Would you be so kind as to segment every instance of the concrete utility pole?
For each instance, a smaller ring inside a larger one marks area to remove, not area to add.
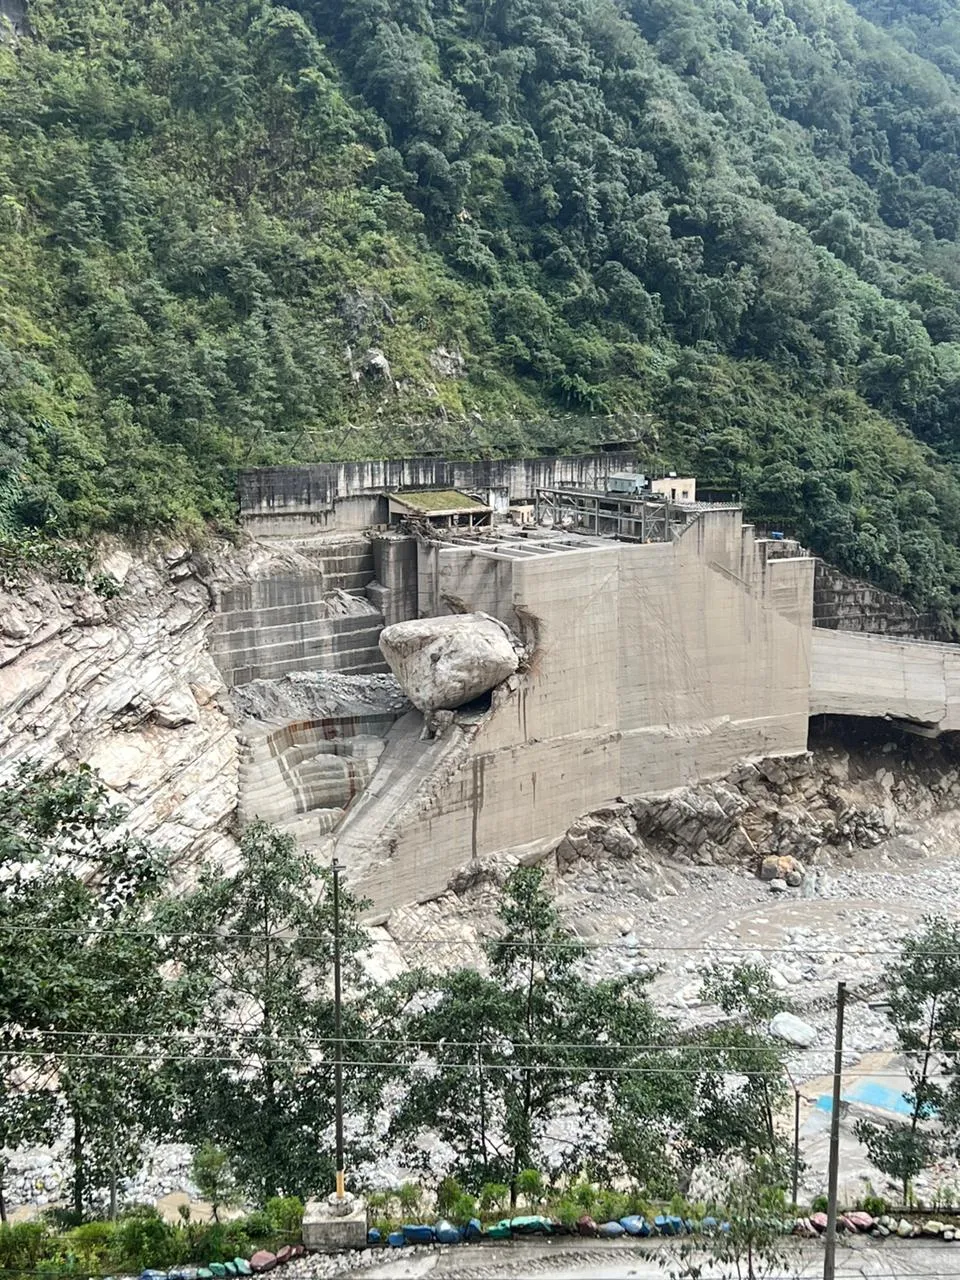
[[[339,1199],[344,1198],[345,1184],[343,1122],[343,1049],[341,1027],[341,982],[339,878],[342,867],[335,857],[332,863],[334,934],[333,944],[334,958],[334,1023],[335,1045],[335,1121],[336,1143],[336,1194]]]
[[[838,981],[837,991],[834,1067],[828,1175],[828,1221],[825,1246],[823,1280],[835,1280],[837,1225],[841,1086],[846,984]]]

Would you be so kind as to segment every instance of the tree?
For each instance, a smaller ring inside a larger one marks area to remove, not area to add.
[[[565,1153],[564,1164],[577,1169],[589,1158],[603,1159],[605,1147],[597,1117],[604,1115],[613,1095],[617,1067],[628,1066],[663,1028],[645,996],[645,979],[626,978],[590,985],[579,970],[585,951],[564,926],[545,889],[541,868],[520,867],[507,878],[499,909],[500,935],[486,947],[489,975],[463,968],[437,977],[422,972],[404,977],[390,995],[402,1011],[396,1024],[411,1047],[409,1081],[391,1124],[390,1137],[405,1142],[430,1127],[455,1151],[453,1170],[465,1184],[476,1190],[494,1181],[508,1185],[515,1205],[524,1171],[543,1167],[548,1125],[564,1112],[578,1120],[578,1136]]]
[[[878,1170],[899,1181],[907,1204],[911,1180],[945,1150],[955,1149],[960,1131],[960,1080],[955,1059],[960,1045],[960,925],[943,917],[926,917],[922,929],[905,939],[899,957],[885,969],[886,1013],[904,1059],[911,1089],[903,1095],[909,1109],[909,1120],[882,1126],[865,1120],[858,1121],[855,1130]],[[940,1124],[936,1131],[929,1126],[936,1116]]]
[[[191,976],[202,997],[205,1052],[175,1068],[181,1126],[188,1141],[213,1143],[227,1155],[238,1185],[261,1204],[279,1193],[304,1197],[333,1186],[334,1014],[330,985],[333,957],[331,873],[298,848],[292,837],[257,821],[240,836],[240,866],[229,876],[218,868],[204,868],[197,890],[171,909],[165,921],[171,931],[192,935]],[[357,921],[361,903],[341,889],[341,929],[344,983],[345,1114],[355,1123],[375,1110],[387,1074],[374,1046],[370,986],[359,961],[367,941]],[[355,1160],[364,1151],[361,1135],[351,1142]]]
[[[195,1150],[191,1168],[191,1176],[201,1196],[210,1201],[214,1221],[219,1221],[219,1208],[230,1207],[239,1202],[239,1193],[227,1153],[209,1141],[205,1141]]]
[[[165,1132],[167,1119],[154,1038],[189,1023],[190,1005],[183,983],[163,977],[159,966],[168,955],[148,917],[161,903],[165,870],[161,854],[123,828],[124,809],[109,803],[104,782],[90,768],[46,771],[36,763],[25,763],[0,790],[0,1022],[5,1057],[0,1119],[7,1141],[37,1141],[63,1112],[72,1127],[73,1211],[80,1216],[94,1192],[110,1187],[111,1212],[116,1212],[116,1178],[135,1169],[145,1138]]]
[[[726,1014],[726,1021],[714,1026],[676,1036],[673,1044],[650,1055],[644,1075],[626,1076],[619,1082],[615,1106],[611,1110],[611,1145],[627,1174],[655,1197],[667,1195],[678,1187],[685,1192],[699,1167],[720,1160],[749,1165],[760,1161],[773,1184],[784,1185],[787,1152],[775,1119],[786,1098],[783,1054],[765,1029],[771,1015],[785,1007],[763,967],[749,964],[732,967],[710,966],[703,977],[703,997]]]
[[[711,1214],[722,1218],[721,1226],[709,1235],[707,1245],[682,1243],[677,1255],[660,1255],[659,1264],[670,1272],[671,1280],[744,1280],[759,1280],[771,1276],[798,1275],[796,1270],[788,1271],[791,1258],[783,1236],[782,1221],[786,1209],[783,1192],[777,1183],[779,1170],[765,1158],[724,1171],[716,1205],[711,1207]]]

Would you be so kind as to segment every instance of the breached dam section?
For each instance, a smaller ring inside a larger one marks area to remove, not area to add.
[[[736,508],[701,512],[676,540],[651,545],[572,537],[561,543],[429,544],[421,549],[421,598],[456,600],[456,610],[478,610],[497,617],[526,640],[531,654],[525,671],[494,693],[491,708],[467,727],[453,723],[442,732],[452,736],[446,749],[424,744],[439,762],[398,800],[388,787],[379,806],[372,788],[358,807],[364,814],[362,842],[352,837],[349,813],[336,844],[377,913],[438,892],[459,868],[496,851],[558,840],[575,817],[619,795],[663,790],[725,773],[740,758],[800,753],[806,749],[809,692],[813,561],[804,557],[769,559]],[[414,754],[406,756],[411,773],[420,772]]]

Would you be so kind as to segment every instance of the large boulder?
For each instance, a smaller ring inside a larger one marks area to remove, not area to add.
[[[399,622],[385,628],[380,637],[380,649],[391,670],[411,702],[425,714],[440,710],[455,710],[494,688],[517,671],[522,647],[503,623],[485,613],[472,613]]]
[[[817,1038],[816,1029],[795,1015],[788,1012],[783,1011],[776,1014],[769,1023],[769,1031],[774,1037],[802,1048],[809,1048],[814,1044]]]

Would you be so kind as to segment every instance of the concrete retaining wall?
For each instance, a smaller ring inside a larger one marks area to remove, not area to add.
[[[827,629],[893,635],[937,640],[946,639],[933,615],[921,612],[901,598],[876,586],[851,577],[819,558],[816,563],[813,610],[813,622],[816,627]]]
[[[239,480],[240,516],[245,529],[255,536],[304,536],[340,529],[358,530],[387,522],[386,504],[382,496],[386,490],[431,488],[504,489],[511,500],[532,499],[537,488],[565,484],[591,489],[604,488],[611,473],[636,469],[635,454],[627,451],[574,456],[511,460],[449,461],[431,458],[319,464],[306,467],[271,467],[242,471]]]

